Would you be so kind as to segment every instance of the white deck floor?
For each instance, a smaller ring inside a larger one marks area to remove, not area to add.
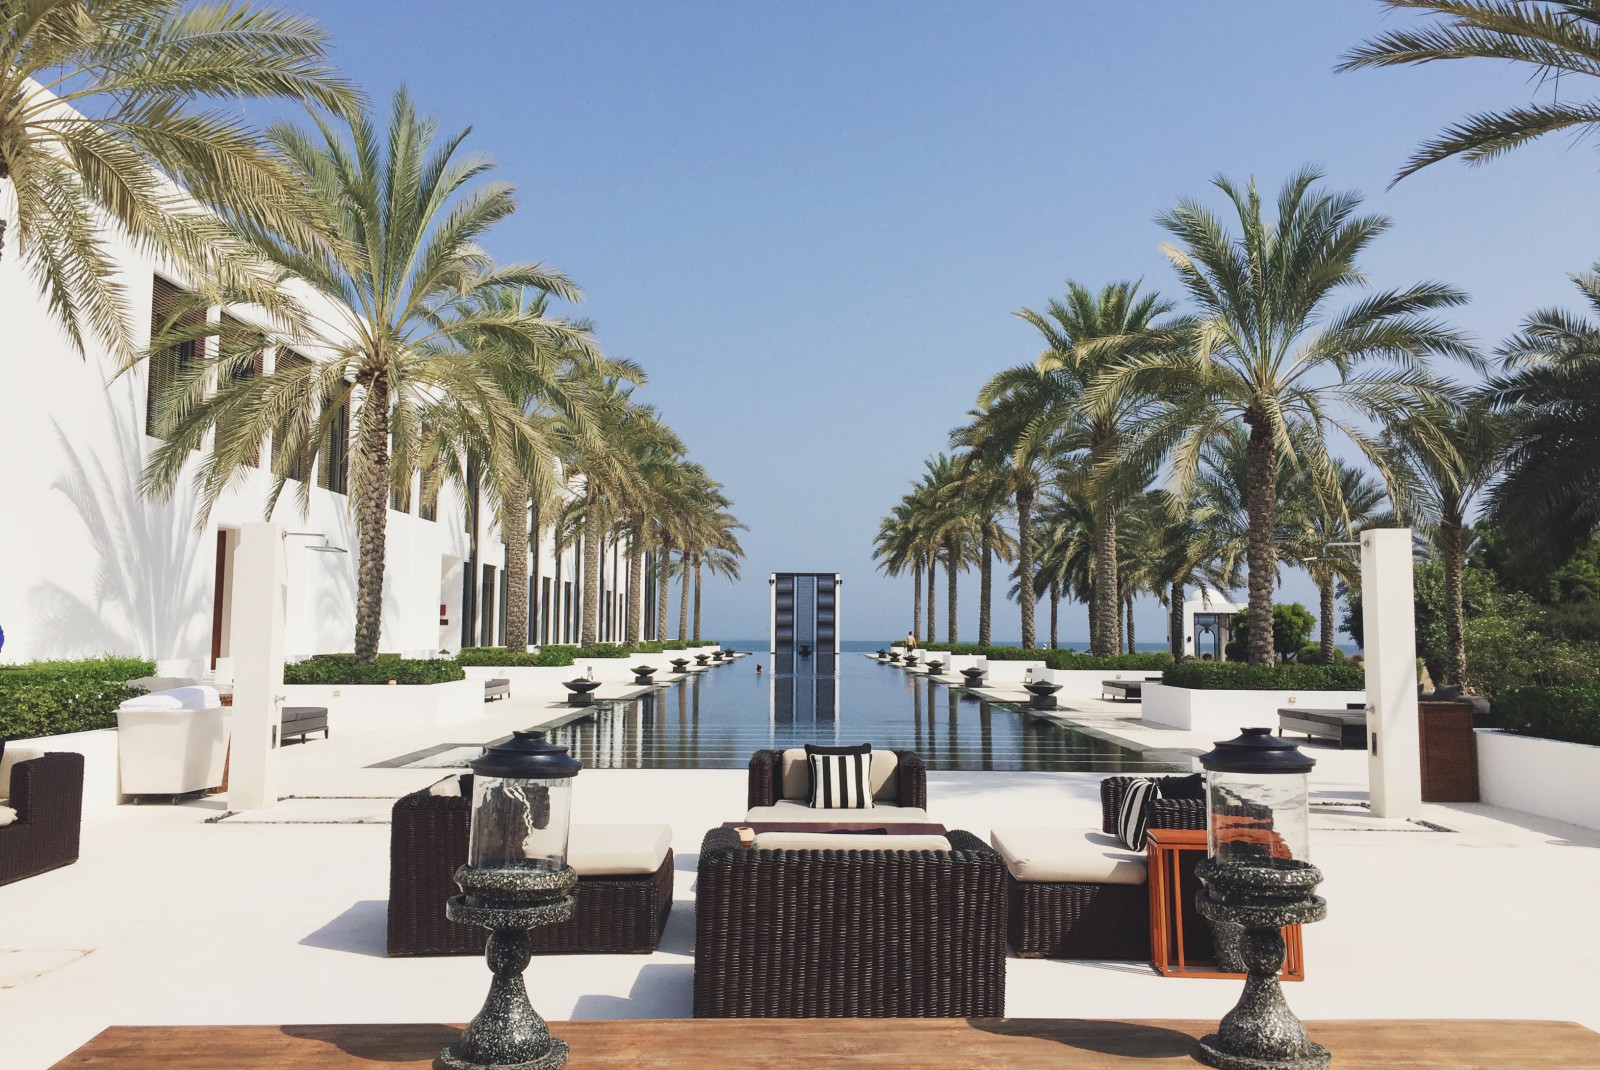
[[[221,799],[183,806],[127,806],[87,816],[79,864],[0,888],[0,1065],[7,1070],[42,1070],[109,1024],[463,1021],[476,1011],[487,988],[488,970],[474,957],[390,960],[384,956],[390,803],[443,775],[436,769],[369,769],[369,764],[442,743],[479,743],[550,717],[549,699],[520,697],[487,707],[483,720],[442,729],[348,732],[282,750],[283,794],[297,798],[249,819],[206,823],[226,809]],[[1312,840],[1330,916],[1305,930],[1307,981],[1287,987],[1292,1006],[1306,1018],[1429,1017],[1571,1019],[1600,1029],[1593,964],[1600,959],[1600,929],[1592,921],[1600,870],[1600,833],[1482,806],[1428,806],[1428,819],[1460,831],[1444,834],[1372,820],[1355,807],[1319,811]],[[577,778],[575,820],[671,822],[678,868],[675,909],[658,953],[648,956],[568,956],[536,958],[526,977],[534,1005],[549,1018],[687,1017],[691,1010],[694,865],[703,831],[744,813],[744,771],[599,771]],[[1142,964],[1010,960],[1007,1011],[1012,1016],[1218,1018],[1238,996],[1238,982],[1160,978]],[[996,824],[1098,824],[1098,774],[935,772],[928,776],[933,819],[983,835]],[[1365,755],[1317,748],[1316,801],[1356,803],[1365,797]],[[1081,703],[1080,720],[1150,746],[1195,747],[1209,741],[1129,724],[1137,706]]]

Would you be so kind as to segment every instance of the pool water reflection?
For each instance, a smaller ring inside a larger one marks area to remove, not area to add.
[[[551,737],[592,768],[744,768],[755,749],[869,741],[877,748],[915,750],[935,770],[1024,770],[1126,772],[1188,771],[1188,765],[1149,760],[1140,753],[1024,713],[1019,706],[986,702],[964,692],[853,653],[845,653],[836,677],[757,675],[756,664],[768,660],[760,655],[698,673],[632,701],[596,704],[593,715],[552,730]]]

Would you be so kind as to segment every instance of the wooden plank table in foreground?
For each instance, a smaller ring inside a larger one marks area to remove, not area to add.
[[[854,1068],[982,1068],[986,1070],[1112,1070],[1118,1068],[1194,1067],[1194,1039],[1214,1029],[1215,1023],[1183,1020],[1111,1021],[1056,1019],[965,1020],[961,1019],[678,1019],[552,1022],[552,1031],[571,1045],[570,1070],[683,1070],[712,1067],[758,1067],[762,1070],[850,1070]],[[54,1070],[420,1070],[430,1067],[440,1048],[460,1036],[458,1026],[406,1024],[390,1025],[111,1027],[55,1066]],[[1309,1033],[1333,1052],[1336,1070],[1478,1070],[1600,1067],[1600,1035],[1574,1023],[1525,1021],[1373,1020],[1308,1022]]]

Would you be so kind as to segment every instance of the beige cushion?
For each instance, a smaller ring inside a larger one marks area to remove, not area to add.
[[[782,850],[844,850],[951,851],[951,845],[944,835],[890,835],[789,832],[763,832],[756,835],[753,846],[757,849]]]
[[[452,775],[433,784],[427,790],[429,795],[438,797],[461,798],[461,775]]]
[[[780,763],[781,799],[803,801],[809,800],[811,787],[809,766],[804,748],[791,748],[783,751]],[[869,766],[869,778],[875,803],[893,802],[898,799],[897,755],[891,750],[884,751],[872,750]]]
[[[568,853],[568,863],[579,876],[650,875],[659,869],[671,847],[672,829],[666,824],[606,825],[573,824],[570,829]]]
[[[929,823],[927,812],[920,808],[877,805],[867,809],[814,809],[804,803],[785,799],[769,807],[750,808],[743,819],[747,822],[792,822],[881,825],[899,823]]]
[[[0,805],[0,827],[6,826],[12,823],[18,818],[18,814],[16,810],[8,806]]]
[[[1096,831],[1060,827],[1010,826],[991,829],[991,844],[1003,857],[1012,876],[1021,882],[1062,882],[1139,885],[1146,882],[1145,855],[1123,849],[1115,838]]]
[[[9,796],[11,788],[11,776],[13,767],[18,763],[44,757],[46,752],[36,749],[24,747],[8,746],[0,757],[0,802],[4,802]]]

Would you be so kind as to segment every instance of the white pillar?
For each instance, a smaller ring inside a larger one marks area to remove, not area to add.
[[[278,800],[278,739],[282,713],[285,609],[288,589],[284,526],[272,523],[242,524],[234,561],[233,606],[230,647],[235,661],[235,674],[228,803],[231,810],[270,809]]]
[[[1421,815],[1420,763],[1412,552],[1412,531],[1403,527],[1365,530],[1361,535],[1362,595],[1366,691],[1368,716],[1369,798],[1373,812],[1382,817],[1413,818]]]

